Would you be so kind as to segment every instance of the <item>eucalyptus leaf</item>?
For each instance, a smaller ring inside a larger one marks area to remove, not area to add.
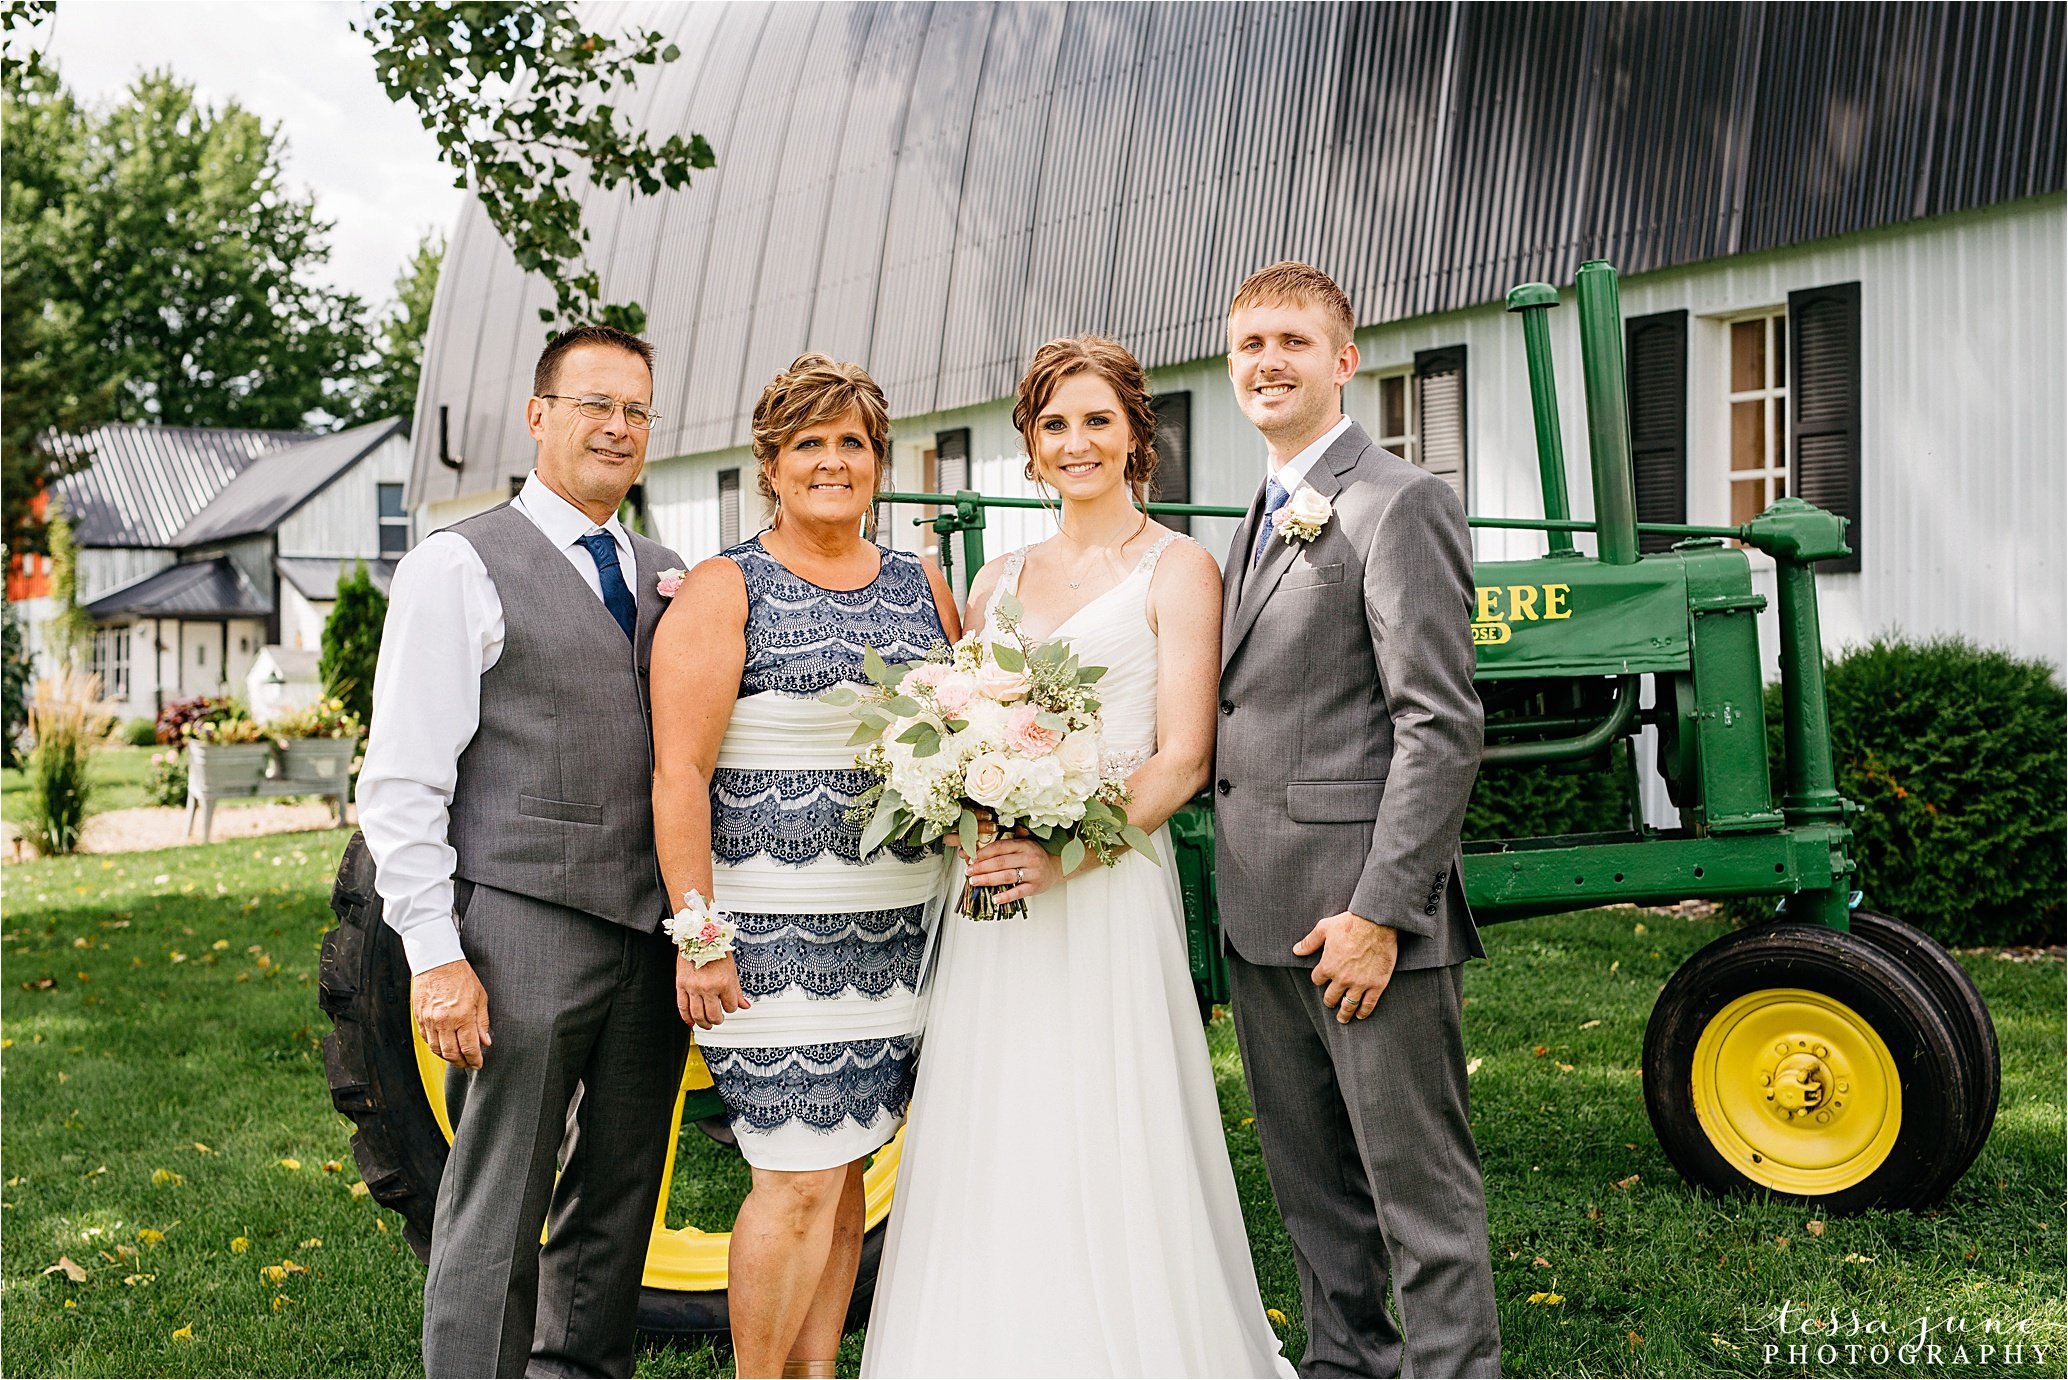
[[[819,701],[830,706],[843,708],[854,705],[859,700],[859,694],[853,687],[846,685],[838,685],[820,694]]]
[[[865,829],[860,843],[858,857],[867,858],[894,833],[899,831],[904,802],[887,789],[878,803],[876,812]]]
[[[1038,665],[1049,666],[1059,665],[1068,653],[1067,645],[1059,640],[1053,640],[1042,644],[1035,649],[1032,660]]]
[[[887,666],[885,684],[894,689],[901,685],[902,681],[911,671],[914,667],[909,663],[898,663]]]
[[[857,726],[846,745],[850,747],[862,746],[878,739],[884,730],[885,725],[863,722]]]
[[[1023,616],[1023,607],[1014,593],[1007,591],[999,595],[994,606],[999,615],[1005,619],[1016,620]]]
[[[872,647],[865,647],[864,651],[863,664],[865,672],[874,683],[888,687],[893,685],[888,668],[880,654]]]
[[[1106,674],[1109,668],[1102,666],[1084,666],[1077,672],[1077,682],[1081,685],[1087,685],[1097,683]]]
[[[992,644],[991,649],[995,661],[1000,668],[1009,672],[1020,672],[1026,668],[1026,658],[1018,648],[1006,643],[998,642]]]
[[[1121,837],[1136,851],[1160,867],[1162,863],[1157,854],[1150,836],[1136,826],[1131,824],[1121,827]]]
[[[979,827],[976,815],[973,810],[963,807],[959,823],[959,835],[962,848],[966,853],[973,854],[978,848]]]
[[[884,708],[896,717],[911,718],[924,712],[924,706],[918,701],[908,696],[898,695],[886,702]]]
[[[939,753],[942,746],[942,740],[939,734],[929,730],[928,736],[917,741],[913,754],[915,758],[921,758],[930,757]]]
[[[895,741],[914,744],[919,743],[930,737],[938,740],[938,733],[930,723],[919,722],[908,726]]]
[[[1073,837],[1065,844],[1060,856],[1061,868],[1066,877],[1071,874],[1084,862],[1086,849],[1081,839]]]

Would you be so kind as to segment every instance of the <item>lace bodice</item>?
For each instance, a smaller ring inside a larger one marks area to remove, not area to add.
[[[1106,756],[1127,771],[1147,760],[1155,748],[1158,681],[1157,636],[1149,624],[1145,607],[1155,565],[1172,543],[1189,539],[1170,532],[1157,541],[1127,576],[1111,589],[1089,601],[1046,636],[1066,638],[1083,664],[1107,666],[1107,673],[1098,683]],[[1027,550],[1023,547],[1009,554],[1000,576],[999,593],[1017,593]],[[996,631],[995,598],[986,625]],[[1027,630],[1030,638],[1040,630]]]
[[[739,694],[743,698],[766,691],[810,698],[841,682],[867,683],[862,666],[865,648],[873,647],[888,662],[917,660],[945,638],[923,564],[916,554],[881,547],[881,567],[875,580],[856,590],[829,590],[802,579],[769,555],[756,538],[722,552],[739,566],[747,588],[749,612],[745,632],[747,651]]]

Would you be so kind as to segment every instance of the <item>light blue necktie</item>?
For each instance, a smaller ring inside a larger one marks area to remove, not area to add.
[[[598,532],[579,537],[579,542],[589,553],[597,567],[601,592],[607,609],[629,638],[633,636],[636,619],[636,600],[624,582],[619,554],[614,540],[608,533]]]
[[[1272,516],[1289,501],[1289,492],[1274,475],[1267,479],[1264,511],[1252,557],[1252,567],[1260,563],[1269,542],[1275,533]]]

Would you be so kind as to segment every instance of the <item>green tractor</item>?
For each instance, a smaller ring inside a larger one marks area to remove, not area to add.
[[[1772,898],[1773,920],[1725,935],[1691,957],[1661,990],[1643,1041],[1646,1108],[1666,1154],[1689,1181],[1708,1190],[1794,1197],[1834,1213],[1935,1203],[1974,1162],[1993,1122],[2001,1076],[1994,1027],[1972,980],[1942,947],[1911,925],[1862,907],[1846,802],[1835,788],[1813,563],[1847,554],[1844,520],[1792,497],[1736,529],[1636,522],[1616,273],[1596,261],[1576,278],[1596,520],[1570,517],[1548,329],[1557,290],[1529,283],[1508,294],[1525,334],[1543,489],[1543,518],[1471,518],[1472,526],[1544,531],[1545,556],[1477,565],[1473,632],[1488,730],[1482,770],[1495,790],[1505,769],[1561,764],[1564,770],[1627,770],[1630,825],[1614,832],[1468,844],[1463,881],[1480,925],[1608,905]],[[419,1042],[409,1017],[408,971],[398,939],[383,925],[362,840],[352,840],[332,902],[341,922],[324,941],[321,996],[336,1025],[324,1048],[335,1105],[357,1123],[356,1157],[376,1200],[401,1214],[410,1243],[425,1253],[447,1143],[443,1066]],[[647,1258],[639,1325],[652,1336],[723,1332],[729,1221],[697,1224],[664,1191]],[[1213,816],[1203,798],[1171,820],[1201,1010],[1227,999],[1212,876]],[[704,1184],[743,1179],[703,1062],[692,1050],[678,1106],[679,1146],[698,1205],[727,1197]],[[1779,609],[1785,790],[1773,799],[1756,617],[1767,601],[1754,590],[1747,547],[1773,558]],[[957,494],[885,493],[884,502],[932,505],[945,559],[958,533],[967,570],[982,566],[986,510],[1036,501]],[[893,1140],[867,1170],[868,1232],[852,1323],[865,1315],[902,1146]],[[1655,766],[1683,822],[1672,830],[1648,827],[1638,804],[1639,732],[1654,728]],[[1239,518],[1241,508],[1152,504],[1154,511]],[[1640,534],[1675,538],[1670,550],[1640,555]],[[1574,548],[1579,531],[1595,534],[1594,556]]]

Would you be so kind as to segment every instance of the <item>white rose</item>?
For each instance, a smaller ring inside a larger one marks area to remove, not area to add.
[[[985,753],[971,760],[966,769],[964,779],[964,792],[971,800],[994,809],[1001,805],[1015,783],[1015,773],[1009,760],[997,754]]]
[[[1088,730],[1080,730],[1065,737],[1056,755],[1064,771],[1075,776],[1096,775],[1100,764],[1100,744],[1095,733]]]
[[[1003,703],[1025,697],[1030,687],[1030,680],[1024,672],[1008,671],[994,664],[987,664],[976,672],[974,678],[978,690],[989,699]]]
[[[1318,491],[1303,485],[1289,500],[1287,510],[1291,519],[1315,527],[1325,524],[1332,515],[1332,506],[1329,499]]]

